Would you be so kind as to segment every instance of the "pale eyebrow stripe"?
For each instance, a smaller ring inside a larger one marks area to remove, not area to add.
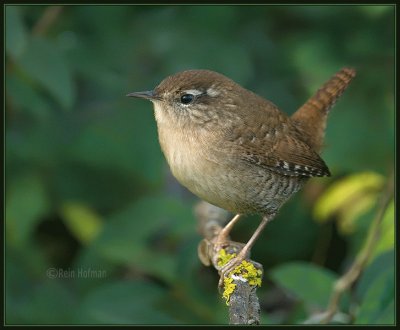
[[[212,87],[211,87],[207,89],[207,94],[212,97],[218,96],[220,94],[218,90],[217,90]]]
[[[199,90],[193,89],[189,90],[185,90],[184,93],[192,94],[193,95],[197,96],[201,94],[203,94],[203,92]]]

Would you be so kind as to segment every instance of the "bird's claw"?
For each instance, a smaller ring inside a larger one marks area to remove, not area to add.
[[[225,277],[229,276],[229,275],[235,268],[241,264],[245,257],[240,252],[239,255],[238,255],[227,262],[220,270],[220,277],[218,285],[221,288],[223,286],[224,280]]]

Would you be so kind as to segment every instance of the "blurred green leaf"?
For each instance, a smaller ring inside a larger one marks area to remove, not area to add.
[[[117,103],[109,104],[108,112],[92,119],[91,125],[82,130],[80,135],[74,145],[71,145],[71,157],[74,159],[94,167],[107,169],[112,168],[123,173],[135,174],[138,181],[142,180],[149,184],[159,183],[161,179],[163,162],[162,155],[158,142],[154,118],[152,111],[151,104],[131,103],[127,103],[122,106]],[[116,95],[114,98],[129,101],[121,91],[121,95]]]
[[[177,322],[170,316],[157,308],[157,305],[166,293],[165,290],[149,282],[137,280],[135,281],[122,281],[108,284],[95,290],[87,295],[79,308],[79,312],[77,316],[77,322],[85,324],[129,324],[133,325],[144,324],[172,324]]]
[[[32,288],[36,285],[37,277],[43,275],[42,270],[46,268],[39,251],[30,245],[27,249],[22,250],[7,246],[5,257],[5,266],[4,270],[5,278],[5,303],[7,307],[5,311],[5,320],[7,324],[13,324],[28,323],[32,322],[31,315],[28,315],[33,306],[29,305],[29,299],[31,299],[31,294]]]
[[[361,11],[365,12],[365,13],[373,18],[378,18],[383,16],[386,14],[390,13],[391,9],[391,6],[379,5],[376,5],[372,6],[360,6],[358,9]]]
[[[312,254],[315,247],[318,230],[318,226],[312,218],[310,214],[310,210],[306,207],[302,196],[299,194],[293,197],[288,204],[289,207],[283,207],[275,219],[270,223],[262,234],[265,244],[256,243],[252,251],[252,255],[266,267],[270,265],[306,258]],[[246,233],[243,239],[239,237],[239,241],[246,241],[255,229],[260,220],[260,216],[255,216],[247,220],[238,223],[239,234]],[[288,241],[286,237],[292,237]]]
[[[284,289],[288,294],[293,295],[298,299],[306,304],[309,308],[313,309],[317,308],[320,310],[326,308],[335,282],[337,279],[337,275],[330,271],[312,264],[300,262],[293,262],[284,264],[273,269],[268,272],[269,275],[275,283]]]
[[[382,310],[381,311],[375,320],[375,324],[384,325],[395,325],[395,302],[394,297],[387,306]]]
[[[198,257],[197,249],[200,239],[194,234],[190,234],[185,240],[178,250],[174,255],[175,267],[175,278],[173,283],[174,291],[180,299],[182,304],[185,305],[184,309],[189,309],[194,315],[190,323],[197,323],[195,319],[199,317],[202,319],[198,322],[209,324],[225,324],[227,315],[226,308],[222,297],[215,288],[218,283],[218,274],[213,270],[202,265]],[[179,311],[175,311],[176,314],[180,314]],[[183,319],[184,320],[187,318],[186,314]]]
[[[49,280],[41,282],[35,283],[19,296],[8,296],[8,306],[7,321],[11,324],[60,324],[71,323],[76,312],[76,298],[71,290],[63,283],[57,280]]]
[[[52,173],[58,172],[60,164],[64,162],[63,156],[67,145],[66,136],[67,127],[63,126],[59,126],[59,122],[67,119],[63,116],[52,111],[42,120],[34,120],[31,116],[27,116],[23,113],[13,113],[13,115],[22,117],[23,127],[19,126],[14,126],[9,122],[10,126],[6,131],[6,159],[10,175],[17,173],[25,168],[31,168],[40,172],[44,170],[46,172],[49,183],[53,181]]]
[[[59,324],[70,323],[76,311],[76,298],[71,290],[63,283],[56,280],[49,280],[33,287],[32,297],[27,301],[29,306],[24,307],[27,323],[42,324]]]
[[[126,261],[133,261],[141,252],[140,250],[150,238],[151,235],[157,233],[163,226],[169,217],[173,216],[172,209],[176,202],[163,197],[152,197],[145,198],[133,203],[124,209],[111,216],[108,220],[102,233],[94,243],[103,254],[115,260]]]
[[[316,32],[309,34],[307,40],[292,40],[293,65],[300,71],[307,81],[307,85],[306,87],[310,96],[316,92],[324,82],[328,79],[338,70],[332,53],[330,50],[331,45],[326,38],[324,38],[319,34],[323,32],[314,31]],[[318,64],[317,58],[324,58],[329,60],[320,65],[317,70],[309,70],[312,62]]]
[[[73,105],[75,101],[75,87],[72,78],[72,74],[63,55],[51,42],[46,39],[38,37],[34,37],[29,42],[25,50],[18,60],[18,63],[25,72],[34,80],[41,84],[59,103],[64,109],[69,110]]]
[[[395,217],[394,212],[394,199],[387,208],[383,219],[381,225],[380,232],[380,236],[377,244],[371,257],[370,262],[379,255],[385,252],[394,248],[395,231],[394,230]]]
[[[41,95],[33,88],[32,84],[28,84],[20,79],[18,76],[10,76],[6,81],[6,88],[8,100],[12,103],[12,105],[18,108],[21,107],[23,111],[29,113],[36,119],[41,119],[39,120],[47,119],[51,110],[48,100]]]
[[[26,29],[24,23],[20,14],[20,9],[16,6],[11,6],[7,5],[9,6],[5,6],[5,23],[6,21],[5,31],[6,49],[7,53],[15,59],[19,57],[24,51],[26,47],[28,38]]]
[[[319,199],[315,205],[314,210],[314,215],[316,219],[322,222],[327,220],[334,215],[338,214],[339,228],[342,233],[349,234],[355,230],[357,219],[375,205],[378,194],[384,182],[384,177],[374,172],[364,172],[349,176],[336,182],[330,186],[327,190]]]
[[[153,196],[140,199],[125,209],[111,216],[104,227],[101,235],[93,243],[92,247],[103,257],[113,262],[133,264],[141,269],[169,283],[176,281],[177,267],[177,259],[174,251],[177,238],[173,238],[176,233],[175,227],[180,228],[180,236],[195,231],[195,223],[191,208],[175,200],[161,196]],[[182,228],[187,228],[185,232]]]
[[[179,271],[177,268],[177,263],[175,255],[171,253],[163,253],[159,251],[152,251],[149,249],[144,249],[141,254],[136,257],[133,262],[135,268],[137,267],[148,274],[159,278],[168,283],[172,283],[177,280],[177,274]]]
[[[395,257],[394,250],[390,250],[379,255],[373,260],[363,272],[361,277],[357,284],[356,289],[356,295],[358,300],[362,301],[365,299],[365,295],[368,289],[372,285],[376,278],[378,278],[382,272],[389,270],[394,273]]]
[[[81,297],[94,290],[106,284],[115,281],[115,279],[119,277],[120,265],[116,264],[100,255],[93,245],[90,244],[85,246],[85,248],[80,250],[78,254],[70,268],[77,271],[82,270],[95,270],[94,276],[76,276],[74,279],[74,288],[76,288],[77,294]],[[99,276],[95,275],[99,274]]]
[[[142,198],[125,209],[111,216],[107,222],[101,235],[93,242],[97,250],[104,256],[116,262],[134,264],[157,276],[164,278],[164,280],[170,281],[175,271],[176,258],[174,253],[168,250],[168,233],[173,233],[173,227],[193,223],[193,233],[195,230],[195,222],[191,213],[191,208],[186,206],[175,200],[161,196],[159,197],[152,197]],[[158,248],[158,244],[162,242],[158,237],[163,237],[165,248]]]
[[[60,212],[66,225],[70,230],[71,232],[81,243],[86,244],[90,242],[97,237],[103,226],[102,219],[93,209],[88,206],[78,202],[64,202],[61,207]]]
[[[368,288],[364,295],[360,306],[356,316],[355,324],[383,324],[394,324],[394,294],[395,290],[394,273],[392,269],[388,269],[381,272],[374,280]]]
[[[6,223],[7,243],[18,246],[23,245],[29,240],[32,233],[36,226],[41,220],[42,217],[48,212],[49,204],[47,193],[44,185],[40,177],[34,174],[24,174],[10,182],[8,184],[6,195]]]

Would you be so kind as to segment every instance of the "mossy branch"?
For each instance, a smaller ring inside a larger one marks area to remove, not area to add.
[[[262,265],[249,259],[248,255],[239,266],[224,279],[224,289],[222,295],[229,307],[229,324],[251,324],[256,325],[260,323],[260,307],[258,298],[256,294],[257,287],[261,286],[262,270]],[[212,266],[219,272],[221,267],[238,253],[243,248],[244,244],[232,241],[228,241],[224,246],[218,246],[214,244],[216,238],[226,222],[228,214],[226,211],[202,201],[196,207],[196,213],[198,220],[198,230],[204,238],[200,243],[198,249],[198,255],[203,264],[207,266]]]

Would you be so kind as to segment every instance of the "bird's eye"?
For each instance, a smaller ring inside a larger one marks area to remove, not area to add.
[[[185,94],[181,96],[180,100],[182,104],[187,104],[191,103],[194,99],[195,98],[193,94]]]

